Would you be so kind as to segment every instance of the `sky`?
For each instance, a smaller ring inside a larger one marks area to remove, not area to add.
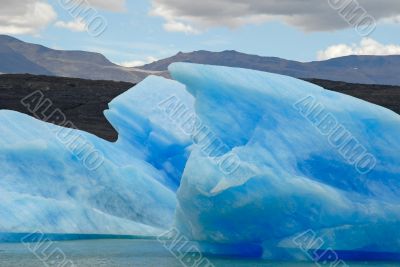
[[[264,56],[272,56],[301,61],[323,60],[353,54],[364,54],[379,55],[400,54],[400,1],[396,0],[247,0],[204,0],[198,1],[180,0],[31,0],[0,0],[0,34],[8,34],[25,41],[41,44],[55,49],[70,50],[82,50],[102,53],[113,62],[126,66],[138,66],[182,52],[201,50],[217,51],[232,50]]]

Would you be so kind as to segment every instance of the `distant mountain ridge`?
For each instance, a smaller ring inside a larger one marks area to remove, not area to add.
[[[174,56],[139,67],[145,70],[160,71],[166,70],[169,64],[176,62],[189,62],[193,63],[217,65],[232,67],[239,67],[281,74],[304,79],[320,79],[336,81],[342,81],[350,83],[372,84],[395,85],[400,85],[400,55],[388,56],[349,56],[331,59],[324,61],[316,61],[303,63],[274,57],[265,57],[246,54],[235,51],[212,52],[206,51],[194,51],[196,52],[184,53],[181,52]]]
[[[180,52],[174,56],[145,65],[141,67],[133,68],[122,67],[111,62],[103,54],[83,51],[67,51],[51,49],[41,45],[28,43],[6,35],[0,35],[0,73],[44,75],[99,80],[110,80],[137,83],[151,74],[168,76],[167,69],[170,64],[176,62],[185,62],[245,68],[281,74],[304,79],[319,79],[364,84],[400,85],[400,55],[392,56],[350,56],[332,59],[324,61],[300,62],[273,57],[265,57],[237,52],[232,50],[220,52],[198,51],[187,53]]]
[[[16,52],[11,48],[7,45],[3,44],[7,41],[11,41],[11,38],[8,38],[8,36],[0,36],[0,72],[5,73],[28,73],[35,74],[52,75],[52,73],[40,66],[29,60],[22,55]]]
[[[0,73],[26,73],[40,75],[46,75],[79,78],[97,80],[107,80],[124,81],[136,83],[142,80],[151,73],[140,69],[122,67],[110,62],[106,57],[101,54],[97,53],[81,51],[67,51],[51,49],[41,45],[27,43],[10,36],[4,35],[0,35]]]

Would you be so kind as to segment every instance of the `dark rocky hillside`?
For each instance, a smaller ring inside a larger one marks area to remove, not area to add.
[[[0,75],[0,109],[6,109],[18,111],[30,115],[32,115],[20,102],[25,96],[37,90],[41,90],[45,96],[53,101],[55,107],[61,109],[65,114],[68,120],[73,122],[77,128],[94,134],[110,141],[115,141],[117,138],[117,133],[104,117],[103,112],[108,107],[108,103],[114,98],[135,85],[131,83],[108,81],[87,80],[70,78],[12,74],[14,75]],[[388,108],[400,114],[400,87],[376,85],[350,84],[342,82],[336,82],[324,80],[314,80],[309,81],[328,89],[354,96],[365,100]]]
[[[343,82],[329,81],[325,80],[313,79],[309,79],[308,81],[321,86],[327,89],[356,97],[364,100],[387,108],[399,114],[400,114],[400,86],[371,85],[359,84],[351,84]]]
[[[0,109],[6,109],[18,111],[29,115],[33,115],[20,102],[24,97],[37,90],[41,90],[46,97],[53,101],[54,107],[62,110],[69,121],[73,122],[77,128],[94,134],[105,139],[112,141],[117,140],[117,133],[104,117],[103,111],[108,108],[108,103],[113,99],[135,85],[127,82],[120,82],[95,80],[86,80],[82,79],[27,75],[14,74],[10,75],[0,75]]]

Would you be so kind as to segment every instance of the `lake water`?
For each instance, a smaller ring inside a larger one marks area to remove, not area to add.
[[[53,266],[68,267],[72,266],[81,267],[93,267],[97,266],[112,267],[116,266],[120,267],[127,266],[137,267],[146,266],[156,267],[163,266],[168,267],[183,266],[179,261],[156,240],[91,240],[87,241],[69,241],[53,243],[39,244],[0,244],[0,267],[42,267]],[[305,263],[275,262],[255,260],[244,260],[220,258],[208,258],[216,267],[220,266],[239,267],[243,266],[284,267],[315,267],[319,265],[312,263]],[[350,266],[400,266],[400,264],[392,263],[346,263]]]

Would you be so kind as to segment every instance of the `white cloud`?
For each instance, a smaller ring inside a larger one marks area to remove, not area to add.
[[[118,65],[125,67],[135,67],[142,66],[146,64],[144,61],[136,60],[134,61],[127,61],[119,63]]]
[[[111,0],[113,1],[107,0],[86,0],[91,6],[110,11],[117,12],[125,11],[126,9],[126,0]]]
[[[395,16],[383,19],[382,22],[384,23],[391,24],[395,24],[400,23],[400,15],[396,16]]]
[[[318,60],[326,60],[332,58],[353,55],[400,55],[400,45],[391,44],[387,45],[378,42],[370,38],[363,38],[359,44],[350,44],[352,45],[342,44],[334,45],[329,47],[325,50],[317,52],[317,56]]]
[[[170,21],[164,24],[164,28],[166,31],[173,32],[183,32],[187,34],[197,34],[200,32],[191,26],[187,24],[185,24],[181,22],[174,21]]]
[[[177,0],[152,0],[152,9],[150,14],[162,17],[166,20],[166,25],[173,23],[182,23],[186,27],[180,27],[184,32],[187,27],[194,29],[206,29],[210,27],[226,26],[227,27],[236,27],[248,24],[254,24],[261,23],[272,20],[278,20],[306,31],[327,31],[343,29],[351,26],[338,14],[338,10],[333,9],[329,3],[335,0],[281,0],[277,1],[267,0],[262,1],[256,0],[205,0],[199,1]],[[395,17],[400,15],[400,6],[398,0],[362,0],[353,0],[353,3],[357,3],[370,15],[374,17],[377,21]]]
[[[145,65],[153,62],[158,60],[157,58],[150,56],[144,60],[140,60],[128,61],[119,63],[119,65],[126,67],[137,67]]]
[[[36,34],[51,23],[57,18],[57,15],[53,8],[47,2],[38,0],[21,0],[17,1],[11,0],[0,0],[0,34]]]
[[[201,32],[190,25],[181,21],[179,21],[175,20],[174,16],[167,10],[166,10],[161,6],[154,6],[153,4],[153,8],[150,13],[150,14],[154,16],[159,16],[164,17],[166,21],[163,26],[166,31],[173,32],[182,32],[188,34],[197,34]]]
[[[84,32],[87,28],[87,26],[84,20],[80,18],[79,18],[72,21],[67,22],[63,21],[57,21],[55,24],[56,27],[63,28],[76,32]]]

